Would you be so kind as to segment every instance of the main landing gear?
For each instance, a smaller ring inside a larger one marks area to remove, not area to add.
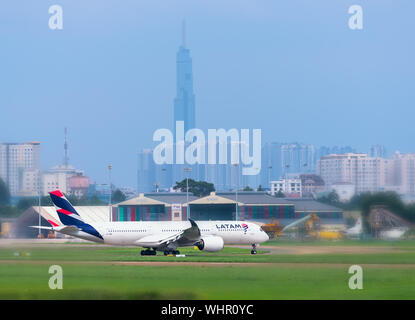
[[[141,254],[142,256],[147,255],[155,255],[157,254],[156,250],[147,249],[145,250],[141,250]]]
[[[153,256],[157,255],[157,251],[154,249],[147,249],[145,250],[141,250],[141,256],[146,256],[148,255]],[[165,257],[166,256],[170,254],[177,255],[181,253],[177,250],[165,250],[164,253]]]
[[[165,257],[166,256],[170,254],[177,255],[181,253],[177,250],[165,250],[164,253]]]
[[[256,247],[258,246],[256,244],[252,244],[252,247],[251,254],[257,254]]]

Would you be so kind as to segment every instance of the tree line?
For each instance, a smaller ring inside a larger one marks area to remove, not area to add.
[[[373,205],[381,205],[386,207],[393,213],[410,222],[415,223],[415,204],[413,203],[406,204],[397,193],[392,191],[376,192],[375,193],[369,192],[354,195],[348,202],[341,202],[338,195],[334,190],[327,195],[319,198],[318,197],[317,201],[335,206],[343,209],[344,210],[360,210],[365,221],[370,214],[370,210]]]
[[[191,193],[195,196],[199,197],[203,197],[209,195],[210,193],[215,191],[214,183],[210,183],[205,181],[197,181],[193,179],[183,179],[182,181],[176,182],[175,186],[173,186],[173,190],[177,190],[181,192],[186,192],[188,186],[188,190],[190,194]],[[254,191],[251,187],[247,186],[241,190],[239,191]],[[256,191],[264,191],[264,190],[261,185],[259,185]]]

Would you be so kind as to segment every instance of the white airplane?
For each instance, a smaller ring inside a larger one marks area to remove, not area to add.
[[[380,238],[385,239],[392,239],[390,240],[402,238],[407,230],[409,229],[405,227],[396,227],[398,228],[393,228],[389,230],[385,230],[380,232]]]
[[[363,233],[362,220],[362,219],[360,216],[356,222],[355,226],[352,227],[346,230],[346,235],[350,237],[356,237]]]
[[[243,221],[194,221],[190,219],[187,221],[115,222],[98,223],[93,226],[85,222],[61,192],[57,190],[49,193],[55,207],[62,226],[48,219],[53,227],[33,226],[31,227],[51,230],[75,237],[95,242],[125,246],[139,246],[147,249],[141,251],[141,255],[156,255],[157,251],[163,251],[164,255],[173,254],[179,254],[177,247],[196,246],[203,251],[213,252],[222,250],[225,244],[252,244],[252,254],[256,254],[256,245],[270,239],[261,227],[254,223]]]
[[[409,228],[403,227],[395,227],[397,228],[392,228],[388,230],[384,230],[380,232],[380,238],[385,239],[398,239],[402,237],[408,229]],[[358,236],[363,233],[362,220],[360,216],[355,224],[356,225],[346,231],[346,235],[350,237],[354,237]]]

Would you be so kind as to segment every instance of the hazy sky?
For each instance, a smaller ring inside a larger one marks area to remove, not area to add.
[[[371,144],[384,144],[389,151],[414,152],[415,50],[415,2],[411,0],[286,0],[282,1],[204,0],[92,1],[70,0],[38,1],[2,0],[0,4],[0,125],[0,141],[8,142],[41,141],[43,170],[63,161],[63,127],[69,127],[69,161],[99,183],[107,183],[107,163],[113,163],[113,181],[120,186],[136,186],[136,150],[152,146],[152,135],[157,128],[172,128],[173,102],[175,94],[175,55],[181,40],[181,21],[185,17],[187,28],[187,43],[193,59],[194,83],[196,98],[196,123],[199,128],[261,128],[263,142],[271,141],[290,142],[296,141],[318,145],[350,145],[365,153]],[[363,6],[364,30],[349,30],[349,7],[355,4]],[[63,30],[50,30],[48,9],[53,3],[63,6]]]

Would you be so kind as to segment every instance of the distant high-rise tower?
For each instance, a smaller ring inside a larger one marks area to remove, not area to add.
[[[382,145],[374,145],[370,147],[369,152],[369,156],[372,157],[378,157],[385,158],[387,155],[386,148]]]
[[[176,55],[176,96],[174,100],[174,121],[173,125],[174,135],[174,143],[176,143],[176,121],[184,121],[184,134],[190,129],[195,128],[195,96],[193,90],[193,83],[192,60],[190,56],[190,50],[186,48],[186,34],[185,21],[183,21],[182,28],[182,42]],[[198,180],[203,178],[203,174],[204,170],[203,165],[195,164],[196,165],[176,164],[172,166],[172,174],[173,184],[177,181],[181,181],[187,177]],[[185,169],[190,166],[190,171]],[[179,139],[183,139],[186,137],[179,137]]]
[[[173,129],[176,137],[175,127],[176,129],[176,121],[184,121],[184,132],[195,127],[195,96],[193,90],[192,60],[190,56],[190,50],[186,48],[185,22],[183,20],[182,31],[182,43],[180,46],[176,56],[176,97],[174,100],[174,120]]]
[[[153,156],[153,151],[150,149],[143,149],[137,153],[138,158],[137,185],[138,192],[150,192],[154,191],[156,182],[155,168],[156,164],[154,163]]]

